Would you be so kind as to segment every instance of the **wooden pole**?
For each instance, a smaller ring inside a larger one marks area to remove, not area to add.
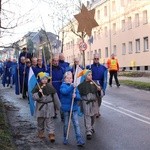
[[[66,140],[68,140],[70,127],[71,123],[72,113],[74,101],[74,97],[72,97],[72,100],[70,112],[68,126],[67,131]],[[73,96],[75,94],[76,90],[77,81],[77,77],[79,65],[77,65],[77,66],[74,79],[74,84],[75,86],[73,92]]]

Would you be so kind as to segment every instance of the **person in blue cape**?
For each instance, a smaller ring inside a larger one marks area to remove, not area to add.
[[[99,54],[94,54],[93,63],[90,67],[90,65],[86,67],[86,68],[91,70],[92,72],[92,78],[97,84],[101,86],[102,90],[100,94],[99,92],[100,96],[99,103],[99,107],[101,106],[102,98],[103,95],[104,97],[107,85],[107,77],[108,69],[103,65],[99,63]],[[97,119],[100,115],[100,112],[97,116]]]
[[[3,76],[2,81],[3,86],[5,87],[5,84],[7,84],[7,88],[10,84],[11,80],[11,72],[12,62],[10,57],[4,64],[4,72]]]
[[[21,59],[21,61],[18,67],[16,68],[19,69],[16,73],[18,74],[19,81],[16,82],[16,89],[16,90],[20,90],[15,92],[17,93],[15,94],[19,94],[22,93],[22,98],[25,99],[27,98],[26,92],[27,92],[26,82],[25,84],[26,80],[25,81],[26,76],[26,60],[24,56],[22,56]],[[18,87],[19,85],[19,88],[17,88]]]
[[[52,59],[52,70],[50,64],[47,66],[47,71],[45,72],[48,72],[52,77],[52,84],[56,90],[59,97],[60,99],[60,87],[62,83],[63,77],[63,76],[65,72],[64,67],[63,69],[60,65],[59,67],[59,59],[58,55],[54,55]],[[63,121],[63,116],[61,112],[61,118]],[[55,117],[55,119],[57,115],[56,113]]]
[[[38,73],[43,72],[45,72],[46,71],[45,66],[43,63],[42,58],[38,57],[40,58],[37,58],[37,64],[35,68],[34,69],[34,73],[37,78]],[[39,78],[38,81],[40,81]]]
[[[11,78],[10,85],[11,89],[12,87],[15,83],[16,78],[15,80],[16,77],[15,74],[17,66],[17,62],[15,58],[14,58],[12,62],[11,69]]]
[[[52,84],[56,90],[59,97],[60,97],[60,87],[62,83],[63,77],[63,76],[65,72],[64,68],[62,68],[59,64],[59,57],[56,55],[54,55],[52,61]],[[51,69],[49,64],[48,67],[47,66],[48,69],[47,71],[50,75],[51,73]]]

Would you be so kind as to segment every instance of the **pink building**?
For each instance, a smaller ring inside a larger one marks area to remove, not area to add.
[[[91,9],[95,9],[95,20],[98,22],[99,26],[95,28],[93,28],[92,33],[94,39],[93,44],[89,45],[87,41],[88,41],[89,37],[85,36],[85,42],[87,43],[88,47],[85,53],[85,61],[86,65],[92,63],[93,53],[99,53],[100,57],[100,62],[105,64],[108,58],[110,57],[111,53],[115,53],[117,58],[118,58],[121,69],[134,70],[132,69],[139,70],[150,70],[150,42],[149,37],[150,39],[150,0],[94,0],[91,5],[88,2],[88,6]],[[78,23],[73,19],[73,27],[70,23],[64,27],[63,32],[64,30],[64,44],[63,51],[65,55],[67,61],[71,63],[73,62],[73,58],[76,57],[81,58],[81,64],[83,60],[82,57],[82,53],[79,49],[79,44],[81,41],[79,37],[74,34],[71,30],[72,29],[76,32]]]

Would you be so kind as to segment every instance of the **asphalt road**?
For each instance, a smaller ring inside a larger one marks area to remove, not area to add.
[[[7,107],[7,111],[9,119],[13,133],[14,140],[17,146],[16,146],[18,150],[75,150],[79,149],[94,150],[150,150],[150,92],[122,86],[118,88],[114,86],[112,88],[108,87],[106,94],[103,98],[101,109],[100,107],[101,117],[96,120],[95,128],[96,134],[95,132],[91,141],[86,141],[86,145],[82,148],[77,148],[76,144],[74,131],[72,125],[69,137],[69,142],[70,144],[66,146],[62,144],[63,136],[63,124],[60,120],[60,118],[56,118],[56,144],[51,144],[47,139],[43,140],[39,140],[36,136],[36,122],[35,118],[30,116],[28,101],[20,99],[21,96],[15,96],[13,89],[5,88],[0,88],[3,99]],[[83,137],[85,138],[85,130],[83,121],[83,117],[80,117],[80,124]]]

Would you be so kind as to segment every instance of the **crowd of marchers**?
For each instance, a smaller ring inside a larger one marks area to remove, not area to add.
[[[37,82],[32,91],[32,97],[36,104],[35,108],[34,113],[37,119],[37,135],[40,139],[45,138],[45,131],[46,131],[51,142],[55,142],[55,127],[54,123],[55,119],[59,113],[64,124],[63,133],[64,140],[62,141],[65,145],[69,144],[68,137],[70,126],[71,119],[73,124],[78,147],[85,145],[85,141],[81,135],[79,122],[78,117],[79,115],[84,117],[86,136],[87,140],[91,140],[93,134],[97,132],[94,129],[96,118],[100,118],[100,109],[102,98],[105,95],[107,84],[108,69],[110,74],[109,83],[110,87],[112,87],[112,80],[114,75],[117,87],[121,86],[120,85],[117,77],[117,73],[119,69],[119,64],[113,53],[110,58],[107,62],[107,66],[100,64],[99,59],[99,54],[94,54],[93,59],[93,63],[86,66],[80,65],[80,61],[78,58],[74,58],[74,63],[72,66],[67,62],[65,60],[63,53],[57,54],[53,54],[52,58],[48,65],[45,64],[43,57],[35,57],[28,52],[27,48],[23,48],[23,50],[20,54],[18,60],[14,59],[13,60],[9,59],[4,62],[0,61],[0,74],[2,81],[2,85],[10,88],[14,87],[16,95],[22,94],[23,99],[29,99],[28,86],[29,74],[31,67],[36,78]],[[80,77],[80,82],[77,84],[75,81]],[[29,103],[30,106],[30,100]]]

